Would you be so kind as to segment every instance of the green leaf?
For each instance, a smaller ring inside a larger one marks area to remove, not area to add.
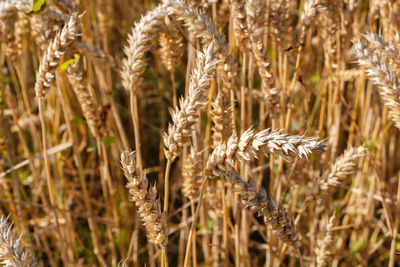
[[[207,220],[207,228],[209,229],[213,229],[214,225],[215,225],[215,221],[210,219],[211,220]]]
[[[84,124],[87,122],[83,119],[78,117],[72,117],[70,121],[72,124]]]
[[[117,137],[115,136],[109,136],[104,138],[103,137],[102,142],[105,144],[103,145],[109,146],[117,140]]]
[[[88,152],[92,152],[96,150],[97,148],[97,144],[94,144],[90,146],[85,150]]]
[[[60,67],[61,67],[61,70],[66,71],[68,70],[69,65],[75,62],[75,60],[73,59],[69,59],[62,63]]]
[[[34,0],[33,3],[32,11],[35,13],[39,12],[45,5],[45,0]]]
[[[74,58],[67,60],[61,64],[61,68],[63,71],[67,71],[69,66],[69,65],[74,63],[79,62],[80,58],[80,55],[76,53],[74,54]]]
[[[18,170],[17,173],[19,179],[23,181],[24,180],[25,180],[30,176],[30,172],[22,170]]]

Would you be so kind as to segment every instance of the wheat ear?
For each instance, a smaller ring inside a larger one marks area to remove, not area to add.
[[[151,242],[159,245],[163,248],[167,240],[167,231],[165,223],[165,213],[161,212],[161,205],[158,196],[156,186],[151,187],[145,173],[143,176],[140,172],[139,169],[136,165],[135,152],[130,152],[126,151],[121,154],[121,164],[123,172],[128,181],[126,187],[128,188],[131,195],[131,200],[136,204],[138,211],[146,230],[147,239]]]
[[[168,126],[168,133],[164,133],[165,154],[168,160],[173,161],[182,151],[183,145],[187,143],[192,133],[194,124],[199,120],[198,111],[204,107],[206,103],[206,93],[209,89],[217,61],[213,49],[214,45],[213,41],[209,46],[204,48],[204,53],[198,52],[197,57],[196,69],[192,73],[191,80],[189,86],[189,91],[187,97],[180,99],[179,106],[172,113],[172,117],[173,123]]]
[[[184,160],[182,175],[183,177],[183,182],[182,189],[183,195],[191,200],[196,200],[199,195],[200,188],[202,175],[202,166],[203,168],[202,159],[202,154],[193,147],[191,147],[190,152]]]
[[[161,61],[168,71],[173,72],[178,65],[184,53],[185,46],[183,38],[177,29],[169,21],[165,30],[161,31],[159,36],[160,52]]]
[[[332,233],[333,223],[335,218],[334,214],[329,220],[329,221],[326,227],[326,232],[323,239],[317,241],[318,245],[315,249],[316,256],[317,260],[317,267],[321,267],[325,266],[331,254],[330,250],[332,245],[333,239]]]
[[[82,73],[79,69],[78,61],[69,65],[67,71],[67,75],[74,91],[77,97],[83,112],[83,114],[87,121],[90,129],[93,135],[97,138],[101,138],[106,136],[107,132],[106,128],[100,116],[100,107],[95,103],[94,98],[92,94],[87,86],[84,82]]]
[[[221,89],[226,97],[230,98],[230,92],[234,87],[234,78],[236,74],[236,68],[232,58],[229,53],[229,49],[224,36],[219,33],[214,23],[208,19],[206,15],[198,11],[192,6],[187,4],[182,0],[164,0],[168,7],[168,14],[177,16],[177,20],[183,20],[189,31],[193,33],[197,37],[201,39],[204,44],[209,45],[214,39],[214,48],[219,64],[218,68],[223,84]]]
[[[232,129],[231,124],[232,122],[230,117],[233,109],[232,104],[220,91],[215,100],[212,104],[212,110],[211,112],[213,116],[212,118],[214,125],[212,129],[213,133],[212,135],[213,145],[214,148],[219,145],[219,144],[228,140],[232,133]]]
[[[38,264],[32,257],[28,250],[21,241],[21,237],[18,238],[12,231],[12,224],[8,223],[7,219],[2,216],[0,219],[0,264],[6,266],[14,267],[18,266],[22,267],[29,266],[31,267],[38,266]]]
[[[226,171],[225,174],[228,181],[233,185],[233,189],[240,197],[240,199],[244,206],[258,212],[258,215],[264,217],[264,222],[270,224],[274,231],[282,241],[296,247],[299,239],[297,231],[294,222],[279,203],[277,204],[270,192],[261,187],[257,190],[256,186],[249,181],[249,182],[244,181],[242,177],[237,173],[233,171]]]
[[[268,54],[263,44],[264,32],[264,22],[263,17],[264,5],[263,1],[257,0],[250,0],[246,2],[247,21],[249,38],[250,40],[251,50],[254,56],[258,69],[260,75],[262,80],[261,89],[264,95],[264,101],[266,102],[268,110],[274,112],[279,109],[280,93],[275,83],[275,78],[272,72],[272,65],[268,57]]]
[[[398,51],[397,47],[392,43],[381,42],[385,49],[376,49],[372,51],[359,40],[359,41],[354,44],[357,52],[358,63],[366,69],[367,75],[371,81],[378,85],[378,91],[380,96],[389,110],[389,112],[396,127],[400,129],[400,87],[395,70],[399,67],[398,61],[393,67],[389,61],[390,57],[388,57],[387,51],[393,50]],[[379,40],[377,37],[375,40]],[[387,52],[382,52],[381,50],[385,51]]]
[[[52,82],[55,76],[56,69],[59,64],[61,57],[69,46],[76,38],[79,34],[79,28],[82,15],[77,14],[79,13],[73,13],[69,19],[69,20],[60,33],[57,34],[49,45],[43,57],[36,77],[35,90],[37,97],[44,98],[47,94],[50,88]]]
[[[310,138],[306,138],[303,136],[291,136],[286,134],[282,134],[281,131],[272,131],[268,128],[257,133],[251,128],[242,134],[239,140],[236,134],[233,134],[226,143],[221,144],[216,148],[214,149],[207,162],[204,172],[206,176],[210,177],[219,175],[221,171],[233,171],[235,168],[235,161],[248,161],[252,160],[262,153],[266,156],[273,155],[281,156],[282,158],[287,159],[294,156],[301,158],[308,158],[309,153],[324,151],[324,145],[314,137]]]
[[[125,46],[124,51],[127,57],[122,60],[122,68],[121,75],[123,87],[127,90],[136,95],[142,82],[142,75],[145,70],[146,65],[144,55],[150,50],[151,46],[149,42],[154,36],[163,22],[165,15],[165,5],[161,4],[141,18],[141,20],[135,24],[132,30],[132,33],[128,35],[128,44]]]
[[[248,34],[246,18],[245,1],[241,0],[234,0],[232,1],[231,2],[231,14],[233,18],[233,27],[235,35],[236,41],[237,46],[242,50],[240,51],[246,51],[247,49],[248,38]]]
[[[334,163],[331,167],[329,172],[324,175],[320,182],[320,190],[327,190],[329,186],[336,186],[340,184],[340,180],[344,179],[346,176],[351,174],[355,170],[357,162],[361,158],[365,155],[365,149],[364,145],[356,148],[352,147],[346,150],[341,156],[336,159]]]

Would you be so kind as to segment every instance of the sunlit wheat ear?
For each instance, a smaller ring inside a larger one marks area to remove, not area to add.
[[[268,57],[268,54],[263,44],[264,40],[264,14],[263,1],[257,0],[248,0],[246,4],[247,21],[248,33],[250,41],[251,51],[255,59],[261,79],[261,89],[263,93],[263,98],[267,105],[267,109],[272,112],[279,110],[280,92],[276,86],[275,79],[273,75],[271,62]]]
[[[326,227],[326,232],[323,239],[317,241],[317,245],[318,245],[315,249],[316,256],[317,260],[317,266],[320,267],[326,266],[327,263],[331,254],[331,248],[333,241],[332,229],[335,218],[334,214],[329,220],[329,221]]]
[[[34,267],[39,265],[32,257],[30,253],[21,241],[19,237],[14,234],[12,228],[12,224],[8,223],[7,218],[0,217],[0,264],[6,266],[30,266]]]
[[[174,71],[179,64],[182,57],[184,53],[185,47],[184,40],[179,31],[170,21],[166,28],[161,31],[159,36],[160,52],[161,60],[166,69],[171,72]]]
[[[400,129],[400,87],[396,72],[399,67],[400,63],[397,46],[393,43],[386,42],[382,39],[378,37],[373,38],[370,33],[367,38],[375,48],[370,49],[359,40],[354,44],[357,52],[358,63],[365,68],[368,78],[378,86],[378,92],[384,103],[388,107],[391,117],[394,122],[396,127]],[[395,51],[395,62],[390,63],[390,51]]]
[[[240,199],[246,208],[256,211],[258,215],[263,217],[265,223],[269,224],[280,239],[285,242],[293,246],[297,247],[299,238],[295,225],[293,221],[280,204],[277,204],[271,194],[262,187],[257,190],[256,186],[249,182],[244,181],[242,177],[238,173],[231,171],[225,171],[226,178],[233,186],[233,191],[240,195]]]
[[[251,128],[241,135],[240,140],[234,133],[226,143],[221,144],[214,149],[208,160],[204,171],[205,175],[211,177],[219,174],[219,170],[228,171],[234,171],[236,161],[249,161],[257,158],[260,154],[264,154],[265,156],[274,155],[280,156],[287,160],[292,157],[307,158],[310,153],[325,151],[324,150],[325,145],[315,137],[307,138],[298,135],[292,136],[286,134],[282,134],[281,131],[272,131],[268,128],[257,133]]]
[[[191,147],[189,154],[185,157],[183,165],[183,169],[182,173],[183,179],[182,191],[185,197],[189,198],[191,200],[196,200],[199,195],[203,168],[202,155],[201,153],[196,151],[194,147]]]
[[[82,73],[79,69],[78,61],[69,65],[67,70],[67,74],[68,78],[81,106],[84,116],[92,133],[96,138],[100,138],[104,137],[107,133],[107,131],[103,121],[100,116],[101,107],[95,103],[94,98],[92,94],[87,86],[84,82]]]
[[[243,0],[234,0],[231,4],[231,14],[233,18],[233,25],[235,36],[237,46],[243,51],[246,51],[248,43],[248,34],[246,18],[245,1]]]
[[[208,47],[205,47],[203,53],[199,52],[197,54],[197,61],[195,70],[192,73],[190,82],[188,95],[184,98],[180,99],[179,106],[172,113],[172,119],[173,123],[168,126],[168,133],[164,133],[165,154],[168,159],[174,160],[182,151],[184,144],[188,143],[190,137],[193,131],[194,124],[199,120],[198,111],[206,105],[206,94],[210,87],[211,81],[214,76],[216,65],[218,63],[215,57],[213,45],[213,41]]]
[[[146,176],[141,174],[137,166],[136,165],[135,152],[130,152],[126,151],[121,154],[121,164],[124,175],[128,180],[127,187],[131,196],[131,200],[135,203],[144,226],[146,230],[147,239],[151,242],[159,245],[162,247],[167,243],[167,231],[165,223],[165,214],[161,210],[161,206],[156,187],[150,185]]]
[[[347,176],[351,174],[356,169],[356,165],[360,158],[362,158],[365,154],[365,146],[361,146],[353,149],[353,147],[348,149],[339,157],[335,161],[328,172],[324,174],[320,182],[320,189],[327,190],[331,186],[335,186],[339,185],[341,180],[343,180]]]
[[[192,6],[187,4],[182,0],[164,0],[164,2],[168,7],[168,13],[177,17],[178,20],[182,20],[188,28],[188,30],[201,40],[204,44],[209,45],[214,39],[214,51],[219,62],[218,71],[223,82],[222,91],[226,97],[230,97],[230,91],[234,89],[234,80],[236,73],[236,68],[234,64],[233,59],[229,52],[229,48],[224,36],[218,32],[214,23],[208,19],[206,15],[200,12]]]
[[[70,45],[79,35],[79,29],[82,15],[80,15],[77,13],[72,14],[67,23],[64,27],[61,32],[57,34],[49,45],[42,59],[36,78],[35,88],[36,96],[42,98],[46,96],[54,79],[56,69],[60,62],[61,57]]]
[[[233,107],[231,102],[219,91],[215,100],[212,104],[212,110],[211,112],[213,116],[212,119],[214,123],[212,130],[212,134],[213,146],[214,148],[223,142],[226,142],[232,133],[232,128],[231,126],[232,122],[230,117],[232,112]]]
[[[150,50],[151,46],[150,41],[158,31],[163,22],[165,15],[165,5],[159,5],[154,9],[146,13],[139,22],[136,23],[132,30],[132,33],[128,35],[128,44],[123,48],[126,56],[122,61],[122,68],[121,75],[123,87],[134,94],[136,94],[140,87],[143,80],[142,75],[145,70],[146,66],[145,54]]]

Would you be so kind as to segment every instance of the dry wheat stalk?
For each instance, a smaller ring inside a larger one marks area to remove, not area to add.
[[[294,222],[279,203],[277,204],[270,192],[261,187],[257,190],[256,186],[249,182],[244,181],[242,177],[237,173],[233,171],[226,171],[225,174],[228,181],[233,185],[233,189],[240,197],[241,202],[252,210],[257,211],[259,216],[263,216],[264,222],[270,224],[272,228],[281,240],[293,246],[297,247],[299,238]]]
[[[197,37],[201,39],[204,44],[209,45],[213,39],[215,42],[214,48],[219,64],[218,70],[221,75],[221,78],[223,82],[222,91],[225,96],[229,98],[230,96],[230,92],[234,87],[233,80],[236,74],[236,68],[232,58],[229,53],[229,49],[224,36],[219,33],[214,23],[208,19],[206,15],[197,11],[196,9],[191,6],[186,4],[183,0],[163,0],[168,6],[168,14],[177,16],[177,20],[183,20],[189,31],[193,33]]]
[[[107,135],[107,131],[103,121],[100,116],[101,108],[96,104],[93,96],[86,84],[84,82],[82,73],[79,69],[79,65],[77,61],[68,65],[67,75],[74,91],[77,97],[83,112],[83,114],[93,135],[97,138],[101,138]]]
[[[164,65],[168,71],[173,72],[178,65],[184,53],[185,47],[183,38],[179,32],[179,30],[174,27],[171,23],[167,23],[167,26],[165,30],[160,32],[159,40],[160,46],[160,54],[161,60]]]
[[[340,180],[344,179],[346,176],[351,174],[355,169],[357,162],[361,158],[365,155],[365,146],[361,146],[356,148],[352,147],[346,150],[341,156],[336,159],[334,163],[331,167],[329,172],[325,174],[319,183],[320,190],[328,190],[329,186],[336,186],[340,184]]]
[[[213,133],[212,135],[213,145],[214,148],[221,143],[227,141],[229,137],[230,137],[232,133],[232,129],[231,124],[232,122],[230,116],[232,112],[232,103],[219,91],[215,100],[212,104],[212,113],[213,117],[212,118],[214,125],[212,129]]]
[[[330,250],[332,245],[333,240],[332,231],[333,223],[335,218],[334,214],[329,220],[329,221],[326,227],[326,232],[323,239],[317,241],[318,245],[315,249],[316,256],[317,260],[317,266],[320,267],[325,266],[331,254]]]
[[[127,57],[122,60],[122,66],[121,77],[124,88],[134,94],[138,91],[143,80],[141,76],[145,70],[146,66],[145,61],[145,54],[150,50],[151,46],[149,42],[154,36],[163,22],[165,15],[165,5],[162,4],[157,6],[154,10],[150,11],[143,16],[140,21],[136,23],[132,30],[132,33],[128,35],[128,44],[125,46],[124,51]]]
[[[202,174],[203,165],[202,162],[202,154],[196,151],[195,147],[191,147],[190,152],[184,160],[182,173],[183,179],[182,189],[183,195],[191,200],[196,200],[199,196]]]
[[[257,133],[250,127],[239,139],[234,133],[226,143],[221,144],[214,149],[207,162],[204,172],[207,177],[218,176],[221,171],[233,171],[235,168],[235,161],[249,161],[257,158],[259,154],[263,153],[265,156],[274,155],[280,156],[285,159],[288,159],[293,156],[303,158],[303,157],[307,158],[309,153],[324,151],[324,145],[314,137],[310,138],[306,138],[303,136],[291,136],[286,134],[282,134],[281,131],[272,131],[268,128]]]
[[[187,98],[180,98],[179,105],[172,113],[173,124],[170,124],[168,128],[168,133],[164,133],[165,154],[168,159],[173,161],[182,151],[183,145],[187,143],[192,133],[194,124],[199,119],[198,115],[198,111],[204,107],[206,103],[206,93],[210,86],[217,62],[214,51],[214,43],[212,42],[209,46],[204,48],[204,53],[198,52],[197,57],[196,69],[192,73]]]
[[[21,241],[21,237],[18,238],[12,231],[12,224],[8,223],[7,219],[2,216],[0,219],[0,263],[2,266],[15,267],[24,267],[29,266],[31,267],[38,266],[38,264],[32,257],[30,253]]]
[[[275,77],[273,76],[271,63],[268,57],[268,54],[263,44],[264,34],[264,2],[259,0],[250,0],[246,2],[247,24],[251,48],[253,54],[258,67],[258,70],[262,80],[261,89],[264,95],[264,100],[267,104],[268,110],[272,112],[279,110],[280,93],[275,83]]]
[[[360,40],[355,43],[357,53],[358,63],[366,69],[367,75],[371,81],[378,85],[378,91],[385,104],[389,108],[389,112],[397,128],[400,128],[400,87],[398,79],[395,70],[390,69],[390,64],[386,61],[386,57],[378,50],[371,51],[367,46],[362,44]]]
[[[79,35],[79,28],[82,15],[80,15],[77,13],[73,13],[64,27],[61,32],[57,34],[49,45],[43,57],[37,73],[35,87],[36,96],[42,98],[46,96],[50,88],[52,82],[55,76],[55,72],[58,65],[61,57],[69,46]]]
[[[121,154],[121,165],[124,174],[128,180],[128,184],[125,186],[128,188],[132,198],[131,199],[136,205],[138,209],[138,212],[142,220],[146,230],[146,234],[149,241],[162,247],[163,247],[167,241],[167,231],[165,223],[165,213],[161,212],[161,205],[158,196],[156,186],[151,187],[145,174],[143,176],[136,165],[135,155],[136,151],[130,152],[126,151]]]
[[[233,19],[233,26],[235,34],[236,42],[237,46],[243,51],[246,51],[247,49],[248,35],[246,18],[245,1],[241,0],[234,0],[232,1],[231,2],[231,12]]]

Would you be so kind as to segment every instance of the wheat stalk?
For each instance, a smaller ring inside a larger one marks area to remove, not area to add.
[[[183,195],[191,200],[196,200],[199,195],[199,191],[201,183],[202,173],[202,166],[203,168],[202,159],[202,154],[196,151],[196,149],[191,145],[190,152],[184,160],[182,173],[183,179],[182,189]]]
[[[65,51],[70,45],[79,35],[79,31],[80,21],[82,16],[77,13],[72,14],[67,23],[64,27],[61,32],[57,34],[49,45],[43,57],[36,76],[35,91],[37,97],[44,98],[47,94],[50,88],[52,82],[55,76],[56,69],[59,64],[61,56],[63,55]]]

